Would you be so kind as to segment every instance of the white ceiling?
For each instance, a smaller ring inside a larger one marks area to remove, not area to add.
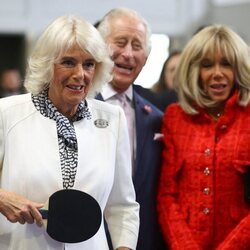
[[[17,32],[15,31],[36,33],[41,31],[51,20],[60,15],[67,14],[76,14],[81,15],[93,23],[99,19],[112,8],[122,6],[132,8],[140,12],[150,23],[154,32],[159,33],[161,32],[171,34],[182,33],[190,22],[193,22],[200,18],[206,12],[207,6],[210,1],[202,0],[128,0],[124,1],[120,0],[42,0],[0,0],[0,32]]]
[[[217,6],[226,6],[239,4],[246,3],[250,3],[250,0],[213,0],[212,2]]]
[[[227,24],[242,29],[241,33],[245,33],[250,42],[250,33],[248,25],[249,21],[248,15],[250,8],[250,0],[158,0],[68,0],[0,0],[0,33],[24,33],[31,38],[36,36],[54,19],[59,15],[70,14],[76,14],[82,16],[93,23],[100,19],[106,13],[112,8],[122,6],[128,7],[136,10],[142,14],[148,21],[151,26],[154,33],[163,33],[172,37],[176,37],[180,36],[187,39],[197,27],[209,23],[217,22]]]

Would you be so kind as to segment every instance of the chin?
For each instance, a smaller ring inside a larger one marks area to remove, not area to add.
[[[71,105],[76,106],[74,105],[79,105],[84,98],[73,98],[75,99],[68,100],[68,103]]]
[[[224,95],[220,95],[222,96],[214,95],[210,95],[211,100],[215,101],[216,102],[224,102],[231,96],[228,94]]]

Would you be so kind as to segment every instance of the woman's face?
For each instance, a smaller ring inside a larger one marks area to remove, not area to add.
[[[86,96],[91,86],[92,82],[95,72],[96,66],[96,62],[92,55],[88,52],[83,50],[77,45],[75,45],[64,54],[62,56],[57,63],[54,64],[54,76],[50,84],[49,91],[49,97],[57,109],[64,115],[69,118],[73,116],[77,110],[79,104]]]
[[[173,89],[173,82],[175,71],[180,59],[181,54],[177,54],[175,55],[174,55],[170,58],[165,67],[165,70],[164,75],[166,87],[170,89]]]
[[[232,66],[220,51],[216,51],[218,52],[211,54],[209,52],[201,62],[200,67],[200,78],[202,86],[209,97],[214,101],[219,103],[223,103],[231,96],[232,92],[234,86],[235,72]]]

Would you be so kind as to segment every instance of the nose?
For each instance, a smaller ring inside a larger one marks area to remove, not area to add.
[[[131,45],[127,44],[128,45],[124,48],[123,55],[124,57],[128,58],[133,56],[133,50]]]
[[[84,70],[82,66],[82,64],[77,64],[74,71],[74,77],[81,80],[82,79],[84,78]]]
[[[223,75],[222,71],[222,67],[219,65],[215,65],[214,70],[214,77],[222,77]]]

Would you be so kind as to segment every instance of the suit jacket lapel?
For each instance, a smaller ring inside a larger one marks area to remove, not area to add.
[[[145,176],[147,175],[147,164],[143,164],[141,163],[143,155],[145,143],[150,129],[148,125],[149,122],[151,118],[150,119],[150,115],[145,109],[145,103],[143,99],[134,91],[133,94],[135,111],[136,127],[136,154],[135,171],[133,179],[135,188],[137,190],[139,189],[140,185],[143,181]],[[101,94],[99,92],[95,98],[99,100],[104,101],[104,100]]]
[[[150,115],[145,109],[145,104],[142,98],[135,92],[134,93],[135,114],[136,124],[136,135],[137,139],[136,146],[136,160],[135,167],[134,180],[135,186],[139,186],[139,182],[143,181],[143,176],[146,175],[146,171],[145,166],[147,164],[141,164],[145,143],[147,139],[149,131],[148,124],[148,123],[150,119]]]
[[[103,97],[102,97],[101,93],[98,93],[95,97],[95,99],[102,101],[104,101]]]

